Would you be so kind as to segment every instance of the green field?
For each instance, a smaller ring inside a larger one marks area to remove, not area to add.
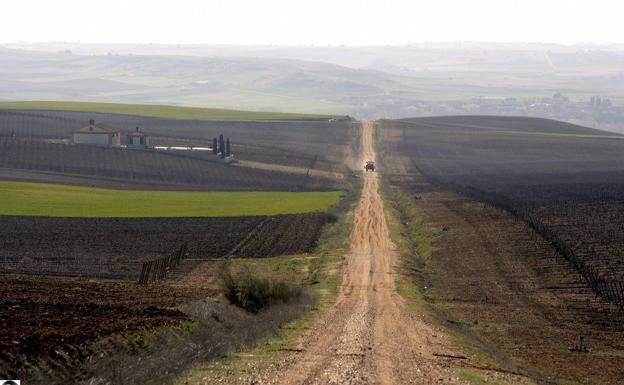
[[[16,102],[0,102],[0,109],[25,109],[48,110],[77,111],[107,113],[154,117],[173,119],[202,120],[293,120],[343,118],[345,116],[333,115],[303,114],[294,113],[260,112],[236,110],[155,105],[129,104],[55,101],[18,101]]]
[[[193,192],[118,190],[49,184],[0,181],[0,215],[75,217],[212,217],[268,215],[302,213],[325,210],[340,198],[342,192]]]

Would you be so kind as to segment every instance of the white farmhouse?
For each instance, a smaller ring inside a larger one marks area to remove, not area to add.
[[[106,146],[121,146],[121,135],[119,130],[115,130],[96,125],[94,120],[90,120],[90,125],[74,131],[72,134],[74,144],[80,144]]]

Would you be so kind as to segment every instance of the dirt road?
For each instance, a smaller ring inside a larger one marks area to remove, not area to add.
[[[439,383],[450,384],[461,383],[455,374],[449,370],[449,360],[433,354],[452,354],[447,338],[442,331],[427,323],[419,316],[405,311],[402,298],[395,291],[397,257],[390,239],[384,213],[383,201],[378,191],[379,181],[378,173],[364,173],[362,196],[356,210],[353,229],[351,234],[352,248],[343,268],[343,280],[336,304],[300,339],[298,349],[281,369],[267,378],[268,382],[288,385],[311,384],[429,384]],[[362,140],[362,166],[365,160],[375,160],[372,123],[364,122]]]

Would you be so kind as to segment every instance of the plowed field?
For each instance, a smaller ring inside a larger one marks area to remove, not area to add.
[[[309,213],[277,216],[230,217],[216,218],[69,218],[0,216],[0,272],[10,273],[136,280],[140,274],[142,262],[171,254],[186,242],[189,249],[188,257],[205,259],[225,257],[266,257],[307,252],[314,248],[325,219],[323,213]]]

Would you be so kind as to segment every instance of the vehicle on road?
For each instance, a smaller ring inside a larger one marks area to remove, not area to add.
[[[369,161],[366,162],[365,167],[364,167],[366,172],[370,171],[374,172],[375,170],[375,166],[374,162],[369,160]]]

